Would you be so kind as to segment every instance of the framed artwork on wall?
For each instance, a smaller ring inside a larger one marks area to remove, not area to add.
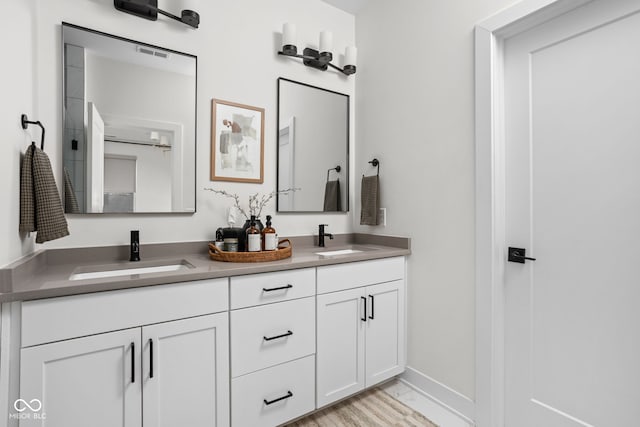
[[[212,98],[211,139],[211,159],[210,180],[215,181],[225,181],[255,183],[263,183],[264,177],[264,108],[260,108]]]

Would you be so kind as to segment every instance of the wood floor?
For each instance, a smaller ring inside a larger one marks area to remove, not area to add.
[[[288,425],[288,427],[402,427],[439,427],[424,416],[394,398],[389,394],[379,388],[374,388],[367,391]]]

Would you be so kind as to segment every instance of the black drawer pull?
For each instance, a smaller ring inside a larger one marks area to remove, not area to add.
[[[363,296],[361,296],[361,300],[365,301],[364,302],[364,304],[363,317],[361,317],[361,321],[366,322],[367,320],[367,298]]]
[[[287,337],[293,335],[293,332],[289,330],[285,333],[277,336],[271,337],[262,336],[265,341],[269,341],[273,340]]]
[[[151,339],[149,339],[150,359],[150,368],[149,377],[152,378],[154,377],[153,360],[153,340]]]
[[[290,289],[294,286],[290,284],[288,284],[285,286],[278,287],[272,288],[263,288],[263,292],[270,292],[274,291]]]
[[[371,313],[368,318],[372,320],[374,320],[374,295],[369,295],[370,300],[371,304]]]
[[[131,383],[135,383],[135,344],[133,341],[130,346],[131,356]]]
[[[275,403],[289,398],[293,396],[293,393],[290,391],[288,391],[286,395],[275,399],[270,401],[269,401],[265,399],[263,401],[265,405],[270,405]]]

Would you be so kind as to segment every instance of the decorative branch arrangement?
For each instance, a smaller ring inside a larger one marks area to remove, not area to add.
[[[234,206],[246,219],[250,219],[250,216],[255,215],[256,218],[260,218],[263,209],[269,202],[272,198],[279,194],[284,194],[300,190],[300,188],[289,188],[284,190],[276,191],[264,194],[256,193],[252,195],[249,195],[249,200],[248,207],[249,215],[242,207],[240,203],[240,198],[237,194],[233,194],[223,190],[217,190],[210,188],[205,188],[205,190],[213,192],[234,200]]]

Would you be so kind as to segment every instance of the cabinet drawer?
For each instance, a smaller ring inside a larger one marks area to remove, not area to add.
[[[404,257],[396,257],[382,259],[327,266],[317,268],[317,290],[319,294],[337,291],[397,280],[404,278],[405,264]]]
[[[232,419],[234,427],[265,427],[276,426],[315,410],[315,358],[313,355],[244,376],[232,380]],[[284,399],[274,402],[273,401],[284,397]]]
[[[231,309],[236,309],[264,304],[267,303],[278,302],[315,295],[315,271],[313,268],[297,270],[232,277],[230,289],[231,301]]]
[[[238,310],[231,312],[231,345],[232,377],[237,377],[258,370],[315,353],[315,298],[310,297],[302,299]]]
[[[228,310],[228,279],[206,280],[96,293],[29,301],[22,304],[22,347],[67,339],[150,324],[214,313]]]

